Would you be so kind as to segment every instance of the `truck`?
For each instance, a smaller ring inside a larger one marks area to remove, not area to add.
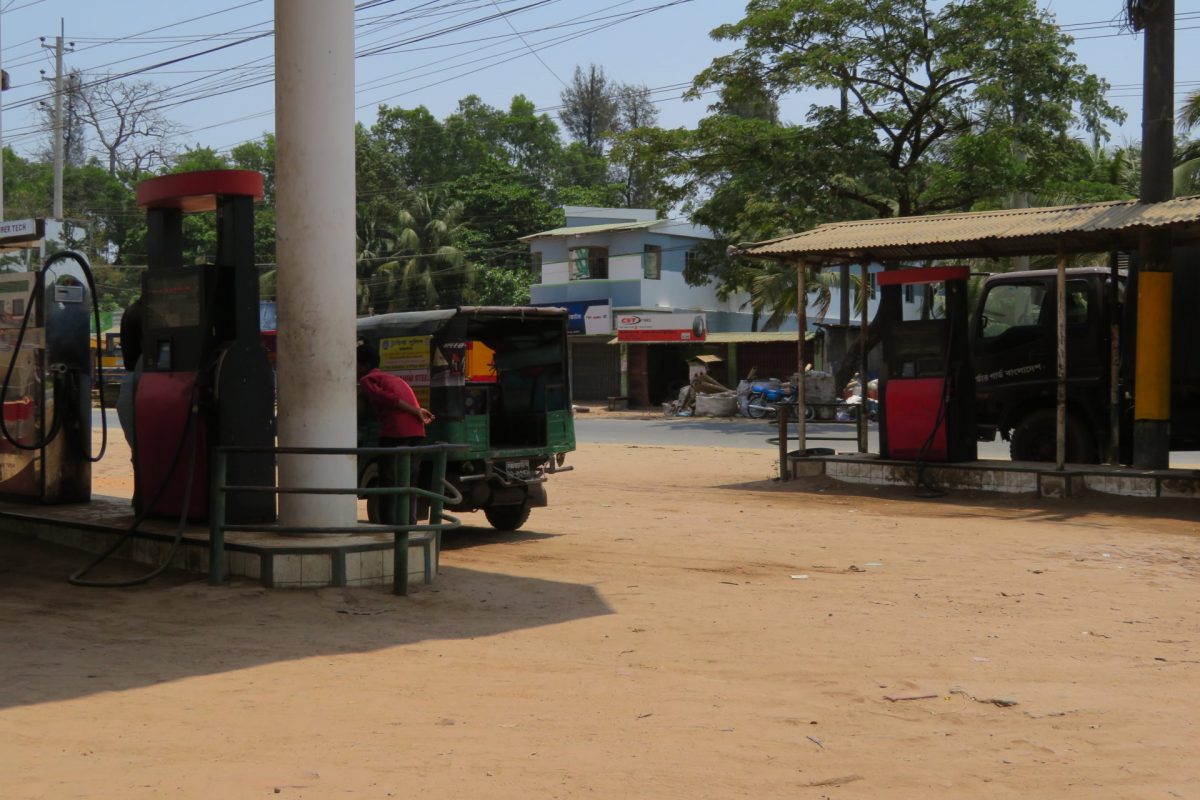
[[[447,479],[462,496],[461,502],[447,506],[447,511],[483,511],[489,523],[498,530],[515,531],[527,521],[531,508],[547,506],[546,483],[550,475],[572,469],[564,461],[576,445],[571,397],[567,339],[567,310],[559,308],[509,307],[463,307],[446,309],[392,313],[360,318],[357,323],[358,339],[375,347],[380,354],[380,368],[408,380],[421,402],[437,417],[426,429],[426,441],[467,444],[467,450],[451,453],[447,466]],[[364,403],[360,403],[358,444],[364,447],[377,445],[378,423]],[[380,465],[363,458],[359,466],[359,486],[378,486]],[[368,499],[368,518],[379,521],[379,507]],[[426,503],[417,502],[418,518],[425,517]]]
[[[1056,269],[993,274],[984,279],[971,319],[972,362],[975,380],[978,439],[993,442],[998,435],[1009,442],[1013,461],[1054,461],[1056,456],[1056,424],[1057,386]],[[1073,463],[1097,463],[1106,459],[1113,439],[1112,394],[1113,331],[1117,334],[1119,350],[1116,410],[1119,462],[1132,462],[1133,376],[1136,326],[1134,277],[1128,270],[1094,266],[1066,270],[1067,376],[1066,461]],[[1190,349],[1198,285],[1196,248],[1177,248],[1174,259],[1171,450],[1200,449],[1200,368]]]

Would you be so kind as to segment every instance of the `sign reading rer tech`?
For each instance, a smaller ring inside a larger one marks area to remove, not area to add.
[[[30,219],[26,220],[20,220],[0,221],[0,247],[38,241],[44,237],[45,223],[44,219]]]
[[[616,317],[617,337],[619,342],[703,342],[706,337],[706,318],[704,313],[692,312],[614,312]]]

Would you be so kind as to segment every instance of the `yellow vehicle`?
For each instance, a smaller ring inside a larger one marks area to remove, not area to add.
[[[103,380],[104,404],[108,407],[114,407],[119,393],[120,383],[125,374],[125,369],[123,357],[120,345],[120,333],[118,327],[114,327],[102,333],[103,348],[98,360],[95,356],[96,342],[95,336],[89,337],[93,365],[98,363],[103,372]],[[100,386],[99,375],[93,378],[93,386]]]

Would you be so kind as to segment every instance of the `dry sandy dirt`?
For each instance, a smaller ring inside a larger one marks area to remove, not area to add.
[[[572,457],[577,471],[552,478],[550,508],[535,511],[527,531],[502,535],[478,526],[450,535],[438,581],[404,600],[381,590],[265,591],[247,580],[216,588],[181,573],[132,590],[79,590],[62,579],[84,560],[77,552],[5,536],[0,547],[0,798],[736,798],[1200,798],[1200,547],[1195,504],[1083,498],[1059,502],[965,494],[920,501],[909,492],[842,488],[819,481],[782,486],[772,481],[768,453],[707,448],[588,445]],[[96,492],[129,496],[125,457],[118,442],[96,475]]]

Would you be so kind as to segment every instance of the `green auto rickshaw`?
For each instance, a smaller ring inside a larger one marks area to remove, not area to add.
[[[550,474],[572,469],[564,465],[566,454],[576,449],[569,379],[566,309],[533,307],[461,307],[449,309],[393,313],[360,318],[357,324],[358,340],[373,345],[380,354],[380,369],[408,380],[422,404],[437,416],[426,429],[426,442],[466,444],[470,449],[451,453],[446,477],[462,495],[462,502],[446,508],[452,511],[483,510],[489,523],[498,530],[515,531],[527,521],[531,508],[547,506],[545,484]],[[358,446],[374,446],[378,439],[378,422],[360,401]],[[361,458],[359,486],[377,484],[380,472],[375,462]],[[368,513],[374,522],[380,514],[376,503],[368,501]],[[424,518],[428,508],[418,502],[418,518]]]

